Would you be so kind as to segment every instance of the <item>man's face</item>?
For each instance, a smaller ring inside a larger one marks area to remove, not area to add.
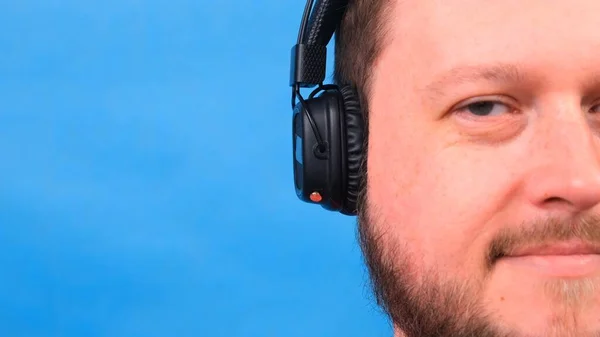
[[[600,336],[600,253],[600,130],[600,0],[515,0],[493,1],[469,0],[395,1],[386,45],[374,68],[369,123],[367,206],[360,215],[361,233],[375,285],[396,323],[397,336]]]

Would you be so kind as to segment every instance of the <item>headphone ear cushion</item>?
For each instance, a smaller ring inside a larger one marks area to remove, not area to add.
[[[346,138],[346,158],[347,166],[346,170],[347,174],[346,185],[346,201],[341,212],[348,215],[353,215],[357,213],[357,201],[360,190],[362,177],[361,166],[363,162],[364,130],[364,118],[361,109],[358,95],[354,88],[350,86],[344,86],[340,88],[344,104],[344,110]]]

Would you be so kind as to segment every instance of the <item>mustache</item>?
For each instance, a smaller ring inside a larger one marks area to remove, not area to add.
[[[540,219],[523,224],[516,228],[505,228],[496,235],[489,245],[487,261],[489,268],[499,259],[505,256],[509,256],[518,249],[522,247],[543,245],[572,240],[577,240],[595,246],[600,246],[600,214],[585,214],[569,218],[551,217]]]

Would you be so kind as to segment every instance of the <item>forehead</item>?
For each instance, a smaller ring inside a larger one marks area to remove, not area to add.
[[[516,64],[532,70],[544,68],[565,71],[575,70],[597,61],[597,56],[600,51],[600,23],[597,19],[597,14],[600,10],[600,0],[504,0],[500,1],[482,0],[430,0],[408,1],[397,0],[395,4],[388,32],[390,38],[383,51],[390,61],[386,63],[387,71],[396,69],[410,75],[413,68],[415,79],[434,75],[441,71],[465,65],[490,64]]]

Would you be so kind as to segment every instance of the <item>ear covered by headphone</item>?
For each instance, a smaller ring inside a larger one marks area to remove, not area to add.
[[[326,47],[340,22],[348,1],[318,1],[309,17],[314,1],[309,0],[306,5],[297,43],[292,50],[292,57],[290,87],[292,85],[294,182],[297,196],[303,201],[320,205],[326,209],[348,215],[356,215],[358,195],[360,191],[362,175],[361,168],[363,152],[364,122],[358,94],[351,85],[324,85],[326,62]],[[306,100],[302,96],[299,88],[317,87]]]

